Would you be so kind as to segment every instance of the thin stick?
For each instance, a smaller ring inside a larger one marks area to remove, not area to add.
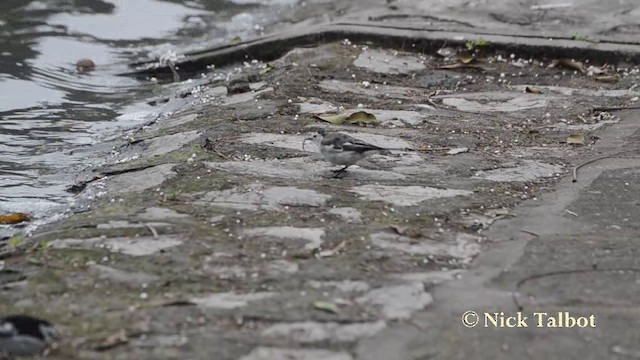
[[[532,231],[525,229],[520,229],[520,231],[531,235],[536,237],[540,237],[538,236],[540,235]]]
[[[149,229],[152,234],[154,238],[158,238],[158,233],[154,227],[147,223],[143,224]]]
[[[573,169],[573,178],[572,182],[577,182],[577,178],[578,170],[582,167],[597,161],[613,157],[615,157],[622,154],[633,152],[640,151],[640,147],[635,149],[627,150],[604,156],[593,159],[576,166]]]

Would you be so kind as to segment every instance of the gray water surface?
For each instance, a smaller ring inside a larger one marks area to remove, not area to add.
[[[74,180],[74,170],[79,169],[93,155],[90,147],[126,128],[135,127],[155,116],[157,110],[145,103],[160,86],[151,81],[138,80],[115,75],[126,71],[128,63],[150,58],[156,58],[168,51],[182,52],[200,49],[228,41],[237,36],[244,38],[255,36],[263,24],[277,18],[278,7],[294,5],[286,0],[274,1],[216,0],[166,1],[156,0],[48,0],[40,1],[18,0],[1,0],[0,5],[0,215],[13,212],[27,212],[39,217],[49,216],[69,205],[72,195],[64,191]],[[97,64],[96,70],[82,74],[75,67],[76,61],[87,57]]]

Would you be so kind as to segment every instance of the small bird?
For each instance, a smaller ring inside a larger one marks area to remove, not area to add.
[[[59,334],[53,325],[48,321],[25,315],[12,315],[0,319],[0,354],[12,356],[30,356],[39,354],[50,345],[52,341],[59,338]]]
[[[327,161],[334,165],[344,166],[337,170],[333,170],[334,178],[338,178],[346,172],[347,168],[368,156],[375,153],[392,150],[409,150],[411,149],[389,148],[384,148],[364,142],[342,133],[328,133],[323,130],[321,130],[308,139],[307,137],[303,143],[303,149],[305,141],[312,141],[320,150],[323,160]]]

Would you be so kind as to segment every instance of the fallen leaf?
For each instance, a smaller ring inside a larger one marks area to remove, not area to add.
[[[336,115],[313,115],[317,118],[321,120],[329,122],[337,125],[341,124],[345,122],[348,116],[347,114],[340,114]]]
[[[594,80],[601,82],[611,83],[615,83],[619,81],[619,79],[620,79],[618,75],[604,75],[602,76],[596,76],[595,75]]]
[[[470,151],[469,150],[469,149],[465,147],[460,147],[462,148],[454,148],[449,150],[446,154],[450,155],[454,155],[466,152]]]
[[[313,115],[318,119],[329,122],[333,124],[339,125],[344,123],[357,124],[361,124],[374,123],[378,122],[377,118],[373,114],[362,111],[358,111],[351,114],[344,113],[344,114],[324,116],[325,115]]]
[[[440,48],[437,52],[437,54],[443,57],[451,57],[455,55],[456,55],[457,52],[455,48],[451,47],[442,47],[444,48]]]
[[[367,124],[375,124],[379,122],[375,116],[375,115],[363,111],[359,111],[350,115],[346,120],[347,123],[361,125],[359,126],[364,126]]]
[[[475,58],[473,54],[471,52],[467,51],[462,51],[460,52],[459,52],[455,55],[458,60],[465,64],[468,64],[472,62]]]
[[[581,145],[585,143],[585,134],[580,132],[569,135],[567,138],[567,144],[572,144]]]
[[[91,71],[95,69],[96,65],[91,59],[81,59],[76,62],[76,67],[79,72],[86,72]]]
[[[17,224],[19,223],[28,221],[32,219],[32,217],[30,214],[22,213],[16,213],[8,215],[0,216],[0,224]]]
[[[329,302],[321,301],[317,301],[313,303],[314,308],[323,311],[330,313],[337,314],[341,313],[337,305],[333,303]]]
[[[404,236],[411,238],[419,238],[423,235],[420,229],[416,227],[406,227],[395,225],[391,225],[390,228],[399,235]]]
[[[579,71],[584,74],[588,72],[583,63],[581,62],[570,59],[560,59],[553,62],[552,63],[552,67],[554,67],[558,66],[570,69]]]
[[[98,351],[103,351],[111,349],[116,347],[120,345],[127,344],[129,340],[126,331],[124,329],[116,333],[108,336],[103,339],[99,344],[93,348]]]
[[[540,88],[527,86],[525,89],[525,92],[529,93],[538,94],[543,94],[543,90],[541,89]]]

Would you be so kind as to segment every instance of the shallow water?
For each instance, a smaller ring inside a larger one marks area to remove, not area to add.
[[[145,103],[161,86],[149,81],[132,79],[115,75],[127,70],[127,64],[141,59],[156,58],[168,51],[183,52],[209,47],[236,37],[247,38],[261,31],[263,25],[276,19],[279,7],[294,5],[288,0],[246,1],[201,0],[181,1],[141,0],[79,0],[75,1],[53,0],[36,1],[22,0],[1,0],[0,5],[0,215],[12,212],[26,212],[43,217],[69,205],[72,196],[64,189],[74,181],[72,169],[81,168],[88,158],[97,154],[88,147],[116,134],[124,128],[136,126],[156,116],[155,109]],[[87,57],[97,64],[94,71],[83,73],[75,68],[76,61]]]

